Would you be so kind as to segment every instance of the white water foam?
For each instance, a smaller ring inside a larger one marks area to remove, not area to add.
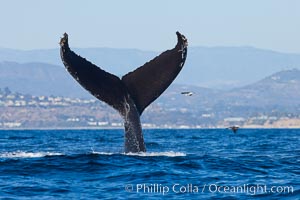
[[[36,158],[48,156],[56,156],[63,155],[62,153],[50,152],[27,152],[21,151],[18,151],[14,152],[7,152],[0,154],[0,158]]]
[[[158,156],[175,157],[186,156],[186,154],[181,152],[175,152],[171,151],[167,152],[152,152],[132,153],[118,153],[106,152],[102,152],[92,151],[92,154],[103,155],[118,155],[133,156],[152,157]],[[49,156],[58,156],[63,155],[65,154],[54,152],[28,152],[20,151],[16,151],[14,152],[8,152],[2,153],[0,154],[0,158],[37,158]]]
[[[124,153],[124,155],[132,156],[136,156],[151,157],[158,156],[175,157],[179,157],[186,156],[186,153],[178,152],[168,151],[170,152],[149,152],[133,153]]]
[[[103,155],[113,155],[117,153],[103,152],[92,151],[92,154]]]
[[[186,153],[178,152],[168,151],[170,152],[149,152],[133,153],[121,153],[121,155],[131,156],[135,156],[150,157],[160,156],[173,157],[186,156]],[[94,151],[91,153],[101,155],[120,155],[120,153],[103,152],[98,152]]]

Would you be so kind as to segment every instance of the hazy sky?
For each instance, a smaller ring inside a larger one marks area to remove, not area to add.
[[[140,0],[87,0],[83,1],[69,0],[50,0],[46,1],[38,0],[0,0],[0,24],[1,28],[0,47],[20,49],[35,49],[58,48],[59,39],[64,32],[69,33],[71,47],[99,47],[132,48],[161,51],[173,47],[176,42],[176,30],[180,31],[188,38],[190,46],[251,46],[279,51],[300,53],[300,0],[294,0],[209,0],[150,0],[146,1]]]

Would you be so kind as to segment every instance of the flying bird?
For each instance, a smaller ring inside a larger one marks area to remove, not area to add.
[[[72,51],[69,46],[67,33],[64,34],[60,41],[60,52],[62,61],[68,71],[80,84],[84,88],[97,98],[111,106],[120,113],[124,120],[125,134],[125,140],[124,144],[125,148],[125,153],[131,152],[134,153],[146,151],[140,120],[140,118],[145,108],[161,95],[169,86],[180,72],[184,65],[187,55],[187,40],[184,35],[177,32],[177,43],[175,47],[162,53],[142,66],[120,78],[112,74],[107,72],[84,58],[83,58]]]
[[[186,96],[192,96],[193,94],[193,92],[182,92],[180,93]]]

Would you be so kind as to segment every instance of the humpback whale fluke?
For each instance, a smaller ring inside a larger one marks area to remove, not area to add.
[[[232,133],[237,133],[237,131],[239,128],[239,126],[232,126],[227,128],[230,129],[234,132]]]
[[[175,47],[162,53],[142,66],[120,78],[103,70],[85,59],[74,53],[69,47],[67,33],[64,34],[60,41],[60,52],[63,63],[70,74],[87,90],[93,95],[100,100],[103,101],[117,110],[124,119],[125,133],[125,152],[145,152],[146,148],[144,142],[140,120],[140,116],[146,107],[150,104],[162,94],[174,80],[181,70],[185,62],[187,54],[187,39],[183,35],[176,31],[178,41]]]

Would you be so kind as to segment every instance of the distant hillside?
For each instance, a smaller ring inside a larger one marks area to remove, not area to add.
[[[250,104],[254,105],[259,104],[263,106],[270,105],[300,105],[300,70],[296,69],[291,70],[287,70],[281,71],[265,78],[255,83],[239,89],[231,91],[232,95],[235,95],[237,99],[242,99]]]
[[[214,47],[210,48],[206,47],[189,48],[187,63],[187,67],[183,70],[183,74],[187,75],[187,77],[181,76],[180,75],[179,80],[190,79],[193,84],[198,84],[200,83],[204,86],[212,88],[216,87],[219,88],[226,88],[240,87],[258,81],[275,72],[282,71],[282,70],[295,68],[300,69],[300,54],[289,54],[249,47]]]
[[[284,70],[271,75],[255,83],[242,87],[233,89],[228,91],[211,89],[193,86],[176,85],[172,85],[163,96],[159,98],[158,102],[165,105],[167,107],[175,107],[177,106],[192,109],[196,107],[204,110],[215,109],[221,109],[233,107],[254,107],[264,109],[269,106],[274,106],[290,108],[296,106],[300,106],[300,70],[296,69],[291,70]],[[190,91],[194,93],[192,96],[179,95],[183,91]]]
[[[90,97],[88,93],[78,85],[67,72],[64,68],[60,66],[42,63],[31,63],[21,64],[13,62],[2,62],[0,65],[0,88],[9,87],[12,91],[19,92],[24,94],[39,95],[45,95],[49,96],[54,95],[58,96],[81,97]]]
[[[283,53],[249,47],[190,47],[188,50],[188,57],[184,68],[178,77],[175,82],[181,84],[196,85],[214,88],[227,88],[240,87],[257,81],[277,71],[295,68],[300,69],[300,55]],[[115,74],[121,76],[145,63],[161,53],[162,52],[143,51],[135,49],[90,48],[73,48],[74,51],[96,64],[103,67],[107,71]],[[62,66],[59,53],[59,49],[41,50],[24,51],[8,49],[0,49],[0,62],[7,61],[21,63],[45,63],[55,65]],[[167,47],[163,51],[173,47]],[[42,65],[46,67],[49,65]]]

